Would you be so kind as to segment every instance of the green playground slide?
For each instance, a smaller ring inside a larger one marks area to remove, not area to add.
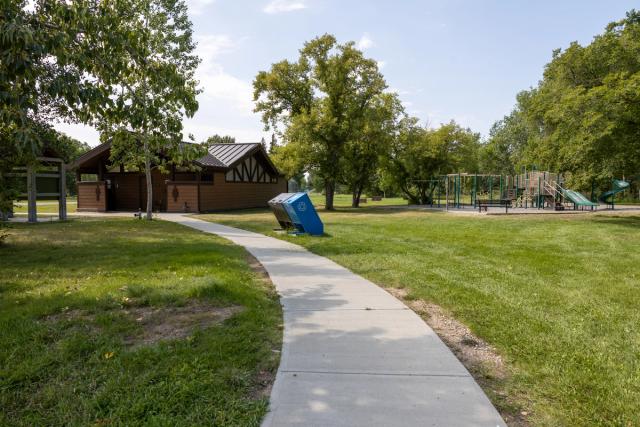
[[[572,202],[577,206],[583,206],[594,207],[599,205],[591,201],[582,194],[576,191],[567,189],[562,189],[563,194],[565,198]]]
[[[611,204],[611,200],[608,199],[612,198],[616,194],[625,190],[629,188],[630,184],[629,182],[622,180],[613,180],[613,189],[605,192],[598,198],[601,203]]]

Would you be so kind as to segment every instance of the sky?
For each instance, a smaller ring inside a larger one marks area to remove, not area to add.
[[[536,0],[438,0],[187,0],[199,56],[203,59],[196,75],[203,91],[198,98],[200,107],[195,116],[184,121],[185,137],[191,133],[199,142],[214,134],[234,136],[238,142],[254,142],[270,138],[270,133],[263,130],[259,115],[253,113],[252,82],[258,72],[283,59],[296,60],[304,42],[326,33],[334,34],[340,43],[354,41],[366,56],[377,61],[390,89],[398,93],[408,113],[432,127],[454,120],[486,137],[493,123],[512,111],[517,92],[536,86],[555,48],[566,48],[573,40],[585,45],[610,22],[623,18],[626,11],[639,6],[632,0]],[[91,127],[60,123],[55,128],[94,146],[99,143],[99,135]]]

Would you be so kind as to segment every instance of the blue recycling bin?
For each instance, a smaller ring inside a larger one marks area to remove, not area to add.
[[[282,205],[288,214],[292,222],[298,231],[313,235],[323,235],[323,224],[312,203],[307,193],[305,192],[300,192],[292,195],[282,202]]]

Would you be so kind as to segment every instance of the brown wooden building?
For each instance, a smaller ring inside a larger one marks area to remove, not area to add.
[[[266,207],[269,200],[278,194],[287,191],[287,180],[279,172],[260,143],[237,143],[233,144],[213,144],[207,154],[194,162],[200,168],[197,172],[175,168],[168,174],[163,174],[157,169],[152,170],[153,196],[153,210],[169,212],[201,212],[262,207]],[[78,158],[68,168],[76,170],[78,181],[78,211],[131,211],[146,210],[146,182],[144,173],[126,171],[122,165],[112,165],[109,160],[111,144],[106,143],[98,146]]]

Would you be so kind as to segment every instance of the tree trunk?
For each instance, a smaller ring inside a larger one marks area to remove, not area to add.
[[[147,195],[146,216],[146,220],[152,220],[153,196],[152,184],[152,180],[149,149],[147,140],[145,135],[144,137],[145,139],[144,144],[145,166],[146,190]]]
[[[334,201],[335,183],[333,182],[325,181],[325,209],[330,211],[335,210],[334,205]]]
[[[360,198],[362,194],[363,188],[362,190],[362,186],[356,186],[356,187],[352,193],[352,207],[355,208],[359,208],[360,202]]]
[[[420,186],[420,203],[421,205],[425,205],[428,204],[426,192],[426,188],[424,186]]]
[[[419,201],[419,195],[416,195],[409,190],[409,189],[404,186],[401,186],[401,190],[407,197],[410,204],[420,204]]]

